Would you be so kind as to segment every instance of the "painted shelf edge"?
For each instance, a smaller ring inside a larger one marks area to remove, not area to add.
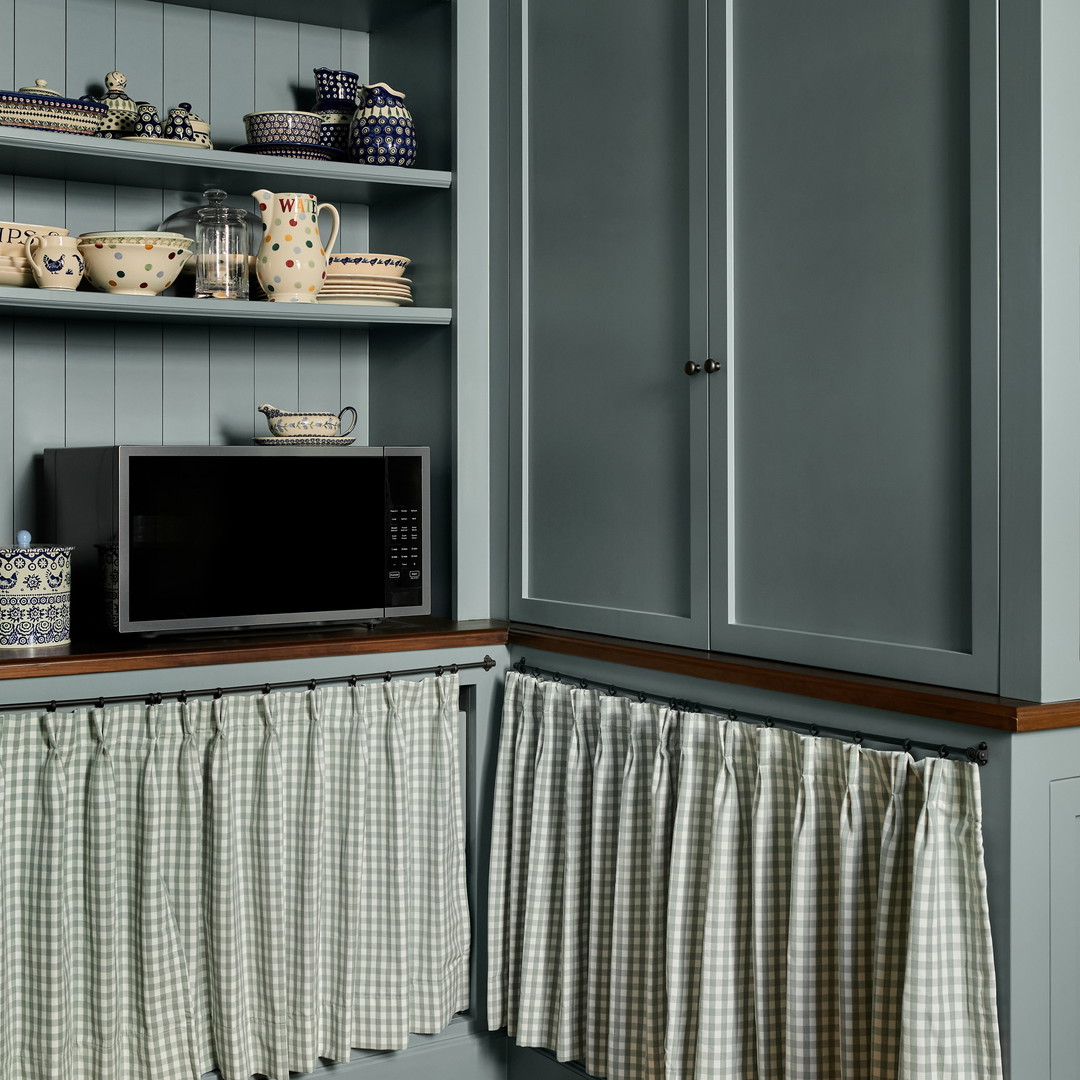
[[[131,296],[83,291],[46,290],[37,288],[1,286],[0,291],[0,316],[33,318],[54,316],[82,319],[253,326],[280,325],[294,327],[361,327],[371,325],[448,325],[452,320],[452,310],[448,308],[414,307],[389,307],[319,304],[278,304],[266,302],[221,301],[175,297]]]
[[[318,198],[370,202],[399,197],[421,189],[442,190],[450,188],[453,176],[449,171],[363,165],[338,162],[317,162],[197,148],[188,149],[0,126],[0,169],[15,175],[128,186],[198,190],[219,186],[234,195],[246,195],[254,188],[268,187],[274,190],[298,190],[297,184],[310,185]]]

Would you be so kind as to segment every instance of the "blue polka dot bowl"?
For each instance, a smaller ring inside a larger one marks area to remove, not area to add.
[[[158,295],[173,283],[190,256],[191,239],[178,233],[106,234],[80,236],[79,251],[86,265],[86,278],[102,292],[132,295]]]
[[[295,143],[318,144],[323,120],[319,113],[309,112],[280,110],[250,113],[243,117],[248,144],[275,143]]]

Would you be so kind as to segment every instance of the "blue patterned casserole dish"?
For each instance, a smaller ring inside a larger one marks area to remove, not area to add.
[[[17,91],[0,91],[0,126],[7,126],[83,135],[95,135],[108,109],[103,103],[90,99],[65,98],[55,91],[48,89],[44,79],[37,79],[35,87],[24,87]]]

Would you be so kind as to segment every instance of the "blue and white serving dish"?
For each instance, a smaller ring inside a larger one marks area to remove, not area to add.
[[[0,125],[45,131],[84,135],[96,135],[107,113],[106,105],[96,100],[67,98],[48,88],[45,79],[37,79],[34,87],[24,87],[17,91],[0,91]]]
[[[31,547],[29,534],[20,531],[17,546],[0,548],[0,649],[7,649],[70,645],[70,613],[71,547],[47,545]]]
[[[231,151],[278,157],[287,157],[315,161],[342,161],[346,159],[345,152],[337,148],[319,143],[280,142],[270,142],[254,144],[243,144],[231,147]]]
[[[292,110],[274,110],[249,113],[243,117],[247,139],[250,144],[293,142],[311,144],[316,143],[319,137],[322,119],[318,113]]]

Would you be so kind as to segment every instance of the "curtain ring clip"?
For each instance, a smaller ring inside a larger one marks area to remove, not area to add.
[[[456,663],[452,663],[449,670],[452,675],[458,675],[458,666]]]
[[[904,751],[910,754],[912,749],[912,742],[910,739],[906,739],[902,744]]]
[[[864,735],[859,731],[855,731],[852,735],[852,740],[854,744],[861,747],[863,744],[864,739]]]
[[[347,681],[350,688],[355,688],[357,685],[357,675],[353,674],[354,675],[350,675]]]
[[[214,690],[213,696],[213,700],[220,700],[223,696],[224,691],[219,687]]]
[[[102,696],[96,700],[95,707],[99,709],[104,709],[106,705],[105,698]]]
[[[263,687],[262,692],[266,697],[271,693],[271,686],[269,682],[266,682]]]
[[[579,679],[579,689],[584,690],[588,689],[589,685],[588,681],[583,678]]]
[[[54,714],[57,710],[57,704],[56,700],[51,700],[47,707],[47,711],[51,714]]]
[[[177,696],[177,701],[182,705],[186,705],[188,698],[188,694],[186,690],[181,690]],[[103,707],[104,699],[98,699],[102,703],[101,707]]]
[[[383,676],[384,682],[389,683],[392,679],[392,675],[390,671],[386,671]]]
[[[815,738],[819,736],[819,727],[815,724],[810,724],[808,730],[810,736]]]
[[[313,678],[308,681],[308,691],[314,691],[317,687],[317,680]]]
[[[520,674],[526,674],[526,665],[525,658],[521,657],[513,666]]]
[[[949,751],[946,745],[942,744],[939,748],[939,754],[942,759],[947,759],[949,755]]]
[[[637,695],[639,704],[643,704],[647,703],[648,696],[645,692],[639,691]]]
[[[444,673],[445,669],[442,665],[436,666],[435,673],[436,677],[441,677]]]
[[[149,695],[146,702],[148,706],[156,706],[162,704],[162,695],[160,692],[156,692]]]

